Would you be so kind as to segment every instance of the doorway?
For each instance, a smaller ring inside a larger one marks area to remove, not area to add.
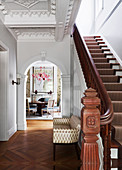
[[[27,71],[26,77],[27,75],[26,82],[26,120],[53,120],[53,118],[60,118],[62,117],[61,106],[62,87],[61,76],[62,74],[59,68],[54,64],[50,62],[46,61],[38,61],[31,64],[31,66]],[[51,102],[53,102],[51,107],[49,106]]]

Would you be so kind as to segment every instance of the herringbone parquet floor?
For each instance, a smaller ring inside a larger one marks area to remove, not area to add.
[[[71,145],[67,146],[57,146],[56,151],[56,161],[53,161],[53,152],[52,133],[52,129],[53,125],[52,121],[38,121],[28,120],[28,127],[26,131],[17,131],[15,135],[7,142],[0,142],[0,170],[78,170],[80,166],[80,162],[77,158],[74,146]]]

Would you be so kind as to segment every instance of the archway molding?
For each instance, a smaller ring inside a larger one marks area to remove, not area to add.
[[[45,60],[50,62],[56,65],[61,70],[62,74],[61,78],[62,82],[62,101],[62,112],[63,116],[69,117],[70,115],[70,76],[67,72],[67,69],[59,62],[61,61],[54,59],[56,58],[50,57],[51,58],[46,57],[45,53],[43,52],[39,55],[32,57],[28,60],[24,61],[24,62],[22,66],[18,71],[18,72],[17,76],[21,77],[20,85],[18,87],[18,115],[17,124],[18,130],[25,130],[27,128],[26,119],[26,85],[27,77],[26,75],[28,70],[32,65],[34,63],[38,61],[45,61]]]

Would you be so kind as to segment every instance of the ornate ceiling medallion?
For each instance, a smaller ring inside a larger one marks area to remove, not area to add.
[[[39,3],[39,0],[14,0],[14,2],[18,4],[27,8],[29,8],[35,5],[35,4]]]

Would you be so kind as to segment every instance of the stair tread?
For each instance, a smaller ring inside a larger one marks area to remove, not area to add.
[[[112,125],[113,127],[118,128],[122,128],[122,125]]]
[[[91,53],[91,55],[104,55],[102,54],[107,55],[113,55],[113,53]]]
[[[122,83],[103,83],[106,84],[110,84],[114,85],[114,84],[118,85],[122,85]]]
[[[109,64],[109,65],[114,63],[94,63],[97,64],[105,64],[103,65],[108,64]]]
[[[122,114],[122,112],[114,112],[114,114]]]
[[[108,91],[108,93],[122,93],[122,91]]]
[[[98,46],[102,47],[107,47],[107,45],[103,44]]]
[[[100,44],[105,44],[105,42],[103,41],[96,41]]]
[[[101,71],[105,70],[109,71],[113,70],[114,72],[114,69],[108,68],[103,69],[105,68],[99,68],[96,70],[101,70]]]
[[[107,64],[110,65],[108,64],[113,65],[121,65],[118,63],[94,63],[97,64]]]
[[[112,103],[122,103],[122,101],[112,101]]]
[[[122,144],[122,140],[119,140],[118,138],[117,143],[118,141],[121,146]]]
[[[98,57],[100,58],[96,58],[92,57],[92,59],[96,59],[94,60],[99,59],[97,60],[104,59],[102,60],[106,59],[107,61],[107,58],[103,57],[105,58],[101,57],[103,58]]]
[[[102,51],[110,51],[110,49],[108,48],[106,49],[102,49]]]
[[[101,77],[120,77],[117,75],[101,75]]]
[[[111,148],[117,148],[121,145],[119,144],[117,144],[119,143],[115,140],[113,138],[111,141]]]
[[[115,71],[113,70],[118,71],[122,71],[122,69],[117,69],[107,68],[103,69],[105,68],[99,68],[96,70],[109,70],[107,71],[111,70]]]

